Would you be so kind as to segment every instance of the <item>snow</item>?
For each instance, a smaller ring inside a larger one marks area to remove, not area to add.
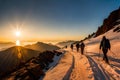
[[[74,65],[74,67],[71,74],[70,79],[71,80],[79,80],[77,79],[84,80],[94,80],[92,69],[91,70],[90,65],[88,59],[87,60],[86,56],[82,55],[81,54],[76,52],[75,50],[73,53],[72,51],[72,55],[73,55],[75,60]]]
[[[62,55],[59,56],[55,55],[53,59],[54,62],[50,64],[49,65],[50,70],[51,69],[56,66]]]
[[[103,69],[103,72],[106,73],[106,76],[108,80],[110,79],[111,80],[111,79],[114,80],[120,80],[120,53],[119,55],[120,51],[120,33],[114,32],[112,31],[115,29],[113,29],[111,30],[106,33],[95,38],[89,39],[91,40],[87,40],[85,41],[86,47],[86,55],[90,57],[87,59],[90,59],[91,58],[96,64],[100,66],[101,69]],[[110,62],[110,65],[108,65],[102,60],[102,56],[103,56],[101,49],[100,51],[99,48],[100,42],[102,38],[102,36],[106,36],[110,41],[111,45],[111,50],[107,52],[109,53],[107,54]],[[105,80],[104,78],[103,80]],[[110,77],[107,77],[108,76]]]
[[[54,56],[52,64],[51,62],[48,67],[49,69],[50,70],[56,66],[63,55],[64,55],[65,51],[63,50],[59,50],[59,52],[63,52],[64,53],[58,56],[57,55],[57,54]]]
[[[120,48],[120,32],[113,32],[114,29],[112,29],[104,34],[99,36],[95,38],[92,38],[88,40],[84,41],[85,45],[86,45],[85,50],[84,56],[83,54],[82,56],[80,52],[76,52],[76,48],[74,48],[73,52],[70,48],[66,49],[66,53],[62,56],[60,60],[56,66],[47,71],[45,77],[44,76],[43,80],[120,80]],[[102,51],[100,50],[99,49],[100,42],[103,36],[105,36],[110,40],[111,46],[111,50],[109,50],[107,56],[108,54],[108,60],[109,58],[110,65],[106,64],[102,59],[103,55]]]
[[[69,74],[66,72],[68,72],[72,64],[72,58],[73,58],[71,54],[68,52],[67,51],[59,62],[58,65],[51,70],[48,71],[45,76],[43,80],[63,80],[63,79],[67,77],[65,76],[69,76],[65,74]]]

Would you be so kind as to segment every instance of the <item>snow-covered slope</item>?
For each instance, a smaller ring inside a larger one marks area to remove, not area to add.
[[[62,57],[59,63],[54,68],[47,72],[46,73],[45,77],[42,79],[47,80],[79,80],[120,80],[120,48],[120,32],[113,32],[113,31],[116,27],[120,26],[120,25],[116,25],[114,29],[112,29],[104,34],[97,37],[96,38],[92,38],[88,40],[84,41],[85,45],[85,51],[84,55],[81,55],[79,51],[77,54],[75,46],[73,52],[69,47],[66,51],[68,52],[66,53],[65,53],[64,57]],[[110,65],[106,64],[102,59],[103,55],[102,51],[100,50],[99,49],[100,42],[103,36],[105,36],[110,40],[111,46],[111,50],[107,52],[109,53],[107,54],[109,59]],[[66,61],[63,61],[64,60]]]
[[[111,79],[116,80],[120,80],[120,32],[113,32],[113,31],[116,27],[120,26],[120,25],[116,25],[114,29],[112,29],[104,34],[99,36],[95,38],[91,38],[91,39],[85,41],[86,46],[85,51],[86,51],[86,55],[90,57],[90,58],[87,58],[90,59],[91,57],[91,59],[96,62],[99,66],[101,66],[105,72],[109,77]],[[102,59],[103,55],[102,51],[100,50],[99,49],[100,42],[103,36],[105,36],[110,40],[111,46],[111,50],[108,51],[108,55],[107,53],[109,59],[110,65],[105,64]]]
[[[51,69],[46,72],[46,75],[43,80],[60,80],[67,79],[70,74],[70,72],[72,65],[72,59],[73,59],[72,55],[68,52],[65,53],[65,54],[59,62],[58,65],[55,65],[57,66]]]
[[[92,44],[100,42],[103,36],[105,36],[112,41],[114,40],[117,41],[115,40],[120,40],[120,32],[113,32],[113,31],[116,27],[120,27],[120,25],[115,26],[114,28],[107,32],[95,38],[92,38],[85,41],[86,44]]]
[[[111,51],[115,52],[113,53],[119,53],[116,55],[120,55],[119,52],[120,54],[119,46],[120,48],[120,32],[113,32],[114,29],[119,26],[120,26],[120,25],[116,25],[118,26],[114,26],[116,27],[114,28],[104,34],[99,36],[95,38],[92,38],[88,40],[84,41],[86,45],[86,49],[88,53],[90,49],[90,52],[92,50],[96,52],[99,52],[99,48],[100,42],[103,36],[105,36],[110,40],[111,46]],[[91,48],[92,48],[92,49],[91,50]]]

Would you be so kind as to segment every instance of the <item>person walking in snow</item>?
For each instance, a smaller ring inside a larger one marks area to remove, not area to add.
[[[72,51],[73,51],[73,44],[70,45],[72,46],[70,46]]]
[[[76,45],[77,53],[79,50],[79,43],[77,43]]]
[[[104,35],[100,44],[100,51],[102,49],[104,56],[103,57],[103,61],[104,59],[106,63],[109,63],[107,55],[108,49],[110,50],[111,47],[110,42]]]
[[[67,50],[67,45],[65,47]]]
[[[83,56],[84,52],[85,45],[82,40],[80,47],[81,49],[81,53]]]

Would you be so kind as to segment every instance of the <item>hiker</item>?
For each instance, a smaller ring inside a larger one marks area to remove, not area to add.
[[[102,47],[103,55],[104,53],[103,60],[105,60],[106,63],[109,63],[107,55],[108,49],[110,50],[111,47],[110,42],[104,35],[100,44],[100,51]]]
[[[70,45],[72,46],[70,46],[72,51],[73,51],[73,44]]]
[[[79,43],[76,44],[77,52],[79,51]]]
[[[82,41],[80,46],[81,50],[81,53],[83,56],[84,52],[85,45]]]
[[[65,47],[67,50],[67,45]]]

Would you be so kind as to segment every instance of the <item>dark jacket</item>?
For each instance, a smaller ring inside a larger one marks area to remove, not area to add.
[[[111,48],[110,41],[107,39],[103,39],[100,44],[100,50],[101,48],[104,49],[110,49]]]
[[[76,47],[79,48],[79,44],[77,42]]]
[[[80,47],[83,48],[85,47],[85,44],[83,43],[82,42]]]
[[[73,48],[73,44],[72,43],[70,47]]]

